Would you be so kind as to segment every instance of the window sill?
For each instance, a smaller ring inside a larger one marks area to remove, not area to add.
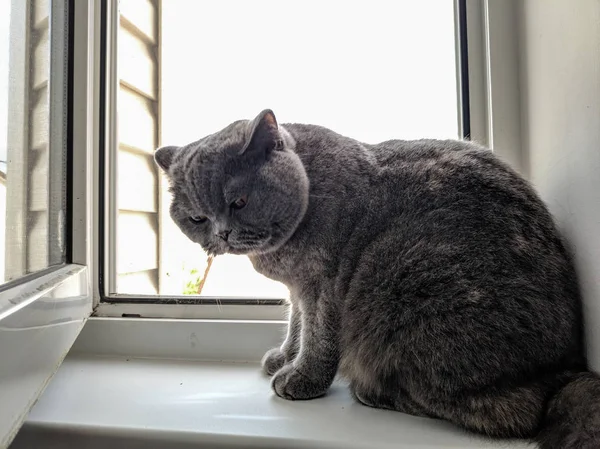
[[[275,397],[271,392],[268,378],[261,374],[258,363],[233,363],[110,357],[77,354],[68,356],[44,394],[32,411],[24,427],[11,448],[16,449],[35,447],[40,449],[69,447],[102,448],[197,448],[201,447],[304,448],[328,447],[351,448],[462,448],[521,448],[532,447],[523,442],[493,442],[467,434],[444,422],[414,417],[395,412],[371,409],[355,403],[342,383],[336,383],[325,398],[309,401],[291,402]]]

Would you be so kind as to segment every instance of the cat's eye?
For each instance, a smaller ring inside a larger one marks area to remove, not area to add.
[[[205,222],[207,221],[207,217],[203,216],[190,216],[189,219],[192,223],[196,224],[200,224]]]
[[[235,201],[230,204],[230,207],[233,209],[240,209],[244,208],[247,204],[247,195],[245,195],[239,198]]]

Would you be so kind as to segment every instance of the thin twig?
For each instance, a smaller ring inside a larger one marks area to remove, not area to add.
[[[207,261],[207,265],[204,272],[204,275],[198,286],[197,295],[201,295],[205,282],[207,278],[214,259],[214,255],[209,255]]]

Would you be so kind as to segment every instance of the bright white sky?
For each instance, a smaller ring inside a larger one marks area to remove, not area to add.
[[[372,143],[393,138],[454,138],[458,136],[453,2],[448,0],[369,0],[359,1],[307,0],[221,0],[217,1],[169,0],[162,2],[162,144],[185,144],[221,129],[234,120],[252,118],[265,107],[273,109],[280,123],[295,122],[318,124],[359,140]],[[215,260],[203,292],[207,296],[287,297],[286,288],[255,273],[247,257],[226,255]],[[195,266],[202,252],[182,237],[179,249],[172,246],[187,267]]]
[[[367,1],[287,0],[219,1],[169,0],[163,2],[163,50],[162,54],[163,112],[162,132],[163,144],[184,144],[216,131],[237,119],[251,118],[264,108],[273,109],[280,123],[301,122],[323,125],[348,136],[372,143],[392,138],[457,137],[457,107],[453,2],[446,0],[371,0]]]

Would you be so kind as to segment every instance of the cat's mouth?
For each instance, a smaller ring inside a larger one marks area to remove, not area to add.
[[[228,249],[227,250],[228,253],[238,255],[252,255],[257,254],[263,252],[269,245],[269,238],[264,240],[251,242],[232,242],[227,244]]]
[[[217,256],[225,254],[244,255],[255,255],[267,251],[270,246],[270,239],[268,238],[260,241],[246,242],[238,242],[233,241],[226,242],[222,241],[214,242],[203,248],[210,256]]]
[[[207,252],[216,256],[226,254],[253,256],[271,252],[281,246],[282,240],[282,236],[278,225],[275,225],[275,228],[270,231],[254,232],[252,236],[233,236],[227,240],[215,239],[210,241],[207,247],[204,248]]]

